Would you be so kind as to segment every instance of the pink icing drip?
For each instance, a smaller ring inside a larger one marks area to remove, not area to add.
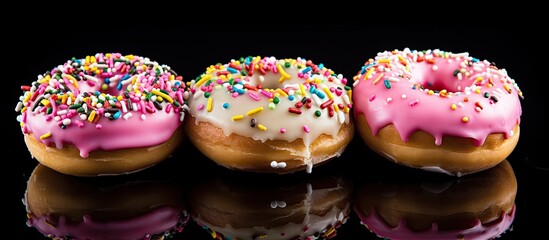
[[[178,117],[174,117],[173,112],[157,111],[156,113],[147,115],[146,121],[139,118],[140,112],[133,112],[133,116],[126,120],[122,118],[115,120],[110,120],[104,116],[95,124],[91,124],[88,122],[81,127],[74,125],[65,129],[60,128],[54,120],[47,121],[42,114],[31,113],[27,115],[26,129],[34,134],[37,139],[47,145],[54,145],[60,149],[66,144],[72,144],[80,150],[80,155],[84,158],[88,157],[89,152],[96,150],[111,150],[152,146],[160,144],[168,140],[181,123]],[[42,140],[38,137],[51,131],[51,137]],[[75,116],[70,120],[78,121],[79,117]],[[100,123],[102,127],[98,130],[95,125]]]
[[[474,139],[474,145],[481,146],[490,133],[504,133],[506,138],[510,137],[511,132],[520,121],[521,108],[518,96],[519,89],[507,75],[499,69],[497,74],[488,61],[480,61],[464,68],[468,71],[474,71],[468,78],[464,74],[461,81],[454,75],[454,71],[462,68],[460,65],[464,59],[473,59],[469,57],[463,57],[458,61],[455,57],[445,58],[439,55],[433,57],[434,65],[424,61],[420,62],[413,62],[414,55],[418,53],[407,53],[404,58],[410,67],[411,80],[404,76],[397,66],[403,66],[397,57],[391,60],[391,67],[389,71],[378,71],[376,66],[370,78],[365,80],[366,73],[359,74],[357,81],[361,81],[354,88],[354,112],[356,117],[360,114],[364,114],[374,136],[382,128],[390,124],[394,124],[404,142],[416,131],[422,130],[434,136],[436,145],[441,145],[443,136],[454,136]],[[412,89],[414,82],[428,89],[439,90],[445,89],[451,92],[447,97],[442,97],[436,94],[429,95],[427,90]],[[383,82],[389,77],[397,78],[398,82],[390,80],[390,90]],[[485,92],[497,98],[497,102],[485,97]],[[482,105],[482,111],[475,110],[477,101]],[[375,80],[381,74],[385,75],[374,85]],[[470,87],[480,87],[480,94]],[[488,87],[488,78],[492,78],[492,86]],[[512,90],[509,94],[506,90],[504,84]],[[462,117],[468,117],[468,122],[462,122]],[[456,104],[456,110],[451,109],[452,104]],[[376,58],[376,62],[387,57]],[[476,82],[482,76],[482,81]],[[389,52],[389,57],[394,56]],[[433,70],[433,65],[438,66]],[[396,54],[404,54],[402,51]],[[431,87],[426,83],[432,83]]]
[[[45,235],[62,236],[70,236],[74,239],[115,240],[128,240],[145,239],[147,234],[152,235],[165,232],[170,230],[176,226],[180,220],[181,216],[181,209],[167,206],[156,209],[144,215],[131,219],[106,222],[95,222],[89,215],[84,216],[82,223],[67,223],[66,218],[62,216],[57,219],[52,219],[49,215],[37,216],[32,215],[28,222],[39,231]]]
[[[396,240],[401,239],[411,240],[420,239],[430,239],[434,240],[439,239],[461,239],[482,240],[495,238],[505,232],[513,222],[515,214],[516,206],[514,206],[509,214],[503,213],[499,219],[493,222],[485,224],[482,224],[478,218],[473,221],[474,225],[470,228],[461,230],[441,231],[438,230],[436,223],[433,223],[433,227],[429,230],[423,231],[414,231],[408,228],[404,220],[402,220],[397,227],[393,227],[385,223],[383,219],[378,215],[375,209],[373,209],[370,215],[366,216],[363,214],[355,207],[355,211],[363,223],[372,231],[379,236],[382,237]]]

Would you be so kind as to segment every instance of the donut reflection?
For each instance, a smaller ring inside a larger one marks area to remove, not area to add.
[[[42,165],[38,165],[28,180],[27,189],[24,200],[27,208],[28,225],[33,227],[46,236],[53,239],[122,239],[126,240],[141,239],[164,239],[182,231],[189,217],[184,207],[182,188],[175,185],[173,181],[164,179],[152,178],[137,174],[129,176],[106,179],[79,178],[59,173]]]
[[[350,204],[352,192],[351,184],[343,178],[332,176],[317,176],[319,177],[286,182],[282,180],[276,181],[266,181],[259,179],[245,179],[241,180],[220,177],[204,182],[193,189],[190,200],[190,213],[196,223],[206,229],[211,236],[216,239],[322,239],[336,236],[338,228],[347,221],[351,208]]]
[[[413,179],[392,180],[388,179],[378,179],[364,182],[359,186],[354,202],[354,210],[365,226],[379,237],[391,239],[491,239],[501,235],[510,227],[515,215],[515,198],[517,190],[517,182],[512,168],[508,161],[504,161],[495,167],[485,171],[459,178],[430,178],[423,176]]]

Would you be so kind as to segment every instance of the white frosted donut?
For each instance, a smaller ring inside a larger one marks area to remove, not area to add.
[[[322,65],[316,65],[302,58],[292,59],[277,59],[273,57],[247,57],[224,64],[211,65],[204,73],[190,83],[188,101],[190,117],[186,127],[191,140],[204,154],[219,164],[229,168],[260,172],[288,173],[307,168],[309,173],[313,165],[340,155],[353,136],[354,129],[349,117],[351,105],[351,89],[345,86],[347,80]]]

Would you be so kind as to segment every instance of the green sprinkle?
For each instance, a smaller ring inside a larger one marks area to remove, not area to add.
[[[458,76],[457,75],[459,72],[459,70],[455,70],[453,74],[454,76]]]
[[[204,95],[205,98],[209,98],[211,94],[209,93],[211,92],[205,92]]]
[[[74,104],[70,106],[69,105],[69,109],[77,109],[81,108],[82,104]]]
[[[316,117],[320,117],[321,115],[321,111],[320,110],[316,110],[314,114],[315,114]]]
[[[273,110],[277,107],[276,106],[272,101],[271,104],[270,102],[268,106],[269,108],[269,109]]]
[[[489,93],[487,92],[485,92],[484,95],[485,98],[489,98]]]
[[[344,87],[344,88],[346,91],[351,90],[351,87],[347,86]]]
[[[285,68],[289,68],[291,66],[290,62],[287,62],[287,60],[284,64]]]
[[[47,109],[47,114],[51,114],[53,111],[53,107],[52,109],[51,107]]]
[[[280,101],[278,97],[274,97],[273,99],[273,103],[276,104],[278,104]]]
[[[385,79],[384,82],[386,88],[389,89],[391,88],[391,85],[388,79]]]

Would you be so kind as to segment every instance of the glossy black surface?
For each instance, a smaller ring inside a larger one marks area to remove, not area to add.
[[[523,30],[494,26],[448,25],[373,25],[369,23],[349,25],[324,25],[289,23],[280,25],[243,27],[218,25],[190,25],[167,26],[149,25],[112,29],[92,28],[84,29],[76,26],[47,23],[22,27],[22,33],[12,35],[10,48],[18,49],[17,54],[6,56],[12,64],[7,65],[9,77],[2,109],[7,112],[4,126],[7,140],[4,170],[7,186],[5,207],[9,224],[3,234],[14,235],[18,239],[46,239],[37,230],[26,226],[26,210],[22,202],[29,178],[38,163],[28,153],[13,110],[20,94],[19,85],[31,83],[40,74],[72,57],[80,57],[98,52],[114,52],[131,53],[144,56],[168,65],[189,80],[199,75],[209,65],[248,55],[257,55],[295,58],[299,56],[321,63],[350,79],[360,68],[366,60],[381,51],[408,47],[412,49],[438,49],[455,52],[468,51],[472,56],[496,62],[498,67],[507,69],[511,77],[516,79],[525,95],[522,105],[523,110],[520,140],[515,150],[507,159],[513,168],[518,186],[516,198],[516,214],[511,231],[504,234],[502,239],[523,239],[527,236],[543,236],[547,212],[545,191],[549,173],[543,145],[546,141],[547,127],[547,109],[545,97],[546,63],[536,59],[543,58],[543,39]],[[221,176],[243,180],[248,179],[256,185],[268,187],[280,182],[290,185],[295,182],[302,182],[314,177],[336,175],[344,178],[357,186],[366,181],[391,181],[397,185],[404,185],[411,181],[460,181],[451,177],[400,167],[380,157],[366,147],[357,134],[354,140],[342,156],[322,166],[315,167],[312,174],[299,173],[281,176],[267,176],[226,170],[217,166],[203,156],[187,141],[166,161],[135,176],[169,176],[189,198],[192,189],[209,180]],[[351,210],[349,221],[338,229],[336,239],[377,239],[359,221],[356,214]],[[181,233],[174,236],[175,239],[212,239],[207,232],[190,220]],[[34,41],[31,45],[21,45],[22,39]],[[96,181],[109,182],[111,178],[104,178]],[[353,188],[353,197],[357,194],[357,188]]]

